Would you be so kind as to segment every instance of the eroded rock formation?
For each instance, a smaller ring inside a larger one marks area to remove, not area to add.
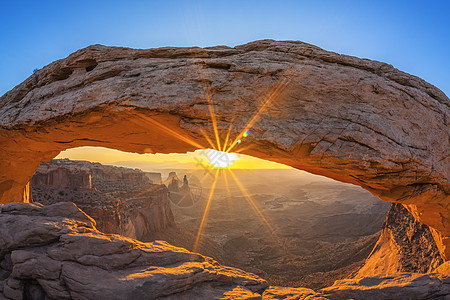
[[[401,272],[423,273],[432,272],[443,262],[429,227],[419,222],[404,208],[402,204],[394,203],[391,207],[384,222],[381,235],[371,254],[367,259],[364,266],[360,269],[356,277],[364,277],[378,275],[397,274]]]
[[[306,43],[263,40],[231,48],[223,46],[204,48],[163,48],[142,50],[94,45],[78,51],[41,69],[0,98],[0,170],[0,198],[3,203],[26,200],[24,188],[41,161],[47,161],[65,149],[84,145],[101,146],[138,153],[177,153],[212,147],[205,136],[215,137],[214,122],[222,145],[230,128],[230,143],[242,137],[242,131],[251,127],[251,134],[233,150],[289,165],[304,170],[361,186],[384,200],[404,204],[416,219],[429,226],[444,259],[450,258],[450,226],[449,217],[450,193],[449,100],[439,89],[414,76],[402,72],[387,64],[328,52]],[[211,100],[215,106],[210,109]]]
[[[44,188],[48,187],[59,188],[71,188],[90,189],[92,188],[91,181],[91,175],[88,169],[80,167],[75,168],[69,165],[65,164],[60,164],[55,161],[52,163],[41,163],[41,164],[31,179],[30,182],[31,187],[38,188]]]
[[[221,266],[212,259],[168,244],[162,241],[143,243],[117,235],[107,235],[96,230],[94,220],[80,210],[72,203],[65,202],[46,206],[38,204],[14,203],[0,206],[0,295],[15,300],[32,299],[153,299],[166,296],[177,295],[192,299],[218,298],[229,295],[250,294],[263,291],[268,285],[264,280],[254,275],[237,269]]]
[[[153,184],[161,184],[162,182],[162,177],[161,173],[155,172],[145,172],[145,174],[150,180]]]
[[[103,232],[119,234],[143,241],[147,241],[158,232],[175,225],[174,218],[170,206],[167,188],[163,185],[153,185],[145,174],[140,170],[105,165],[83,161],[64,160],[53,160],[47,163],[42,163],[37,172],[31,179],[31,189],[34,201],[47,205],[62,202],[73,202],[96,220],[98,229]],[[81,174],[92,182],[92,188],[86,188],[79,179]],[[64,178],[53,176],[63,174]]]
[[[212,259],[171,245],[162,241],[144,243],[117,235],[100,233],[95,227],[95,221],[71,203],[66,202],[45,206],[38,204],[20,203],[0,204],[0,299],[100,299],[279,299],[443,299],[450,296],[450,276],[441,274],[418,274],[404,273],[388,276],[375,276],[358,279],[338,280],[333,286],[318,291],[302,288],[269,287],[267,282],[255,275],[234,268],[222,266]]]

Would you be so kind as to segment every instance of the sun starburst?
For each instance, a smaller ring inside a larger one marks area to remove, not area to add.
[[[238,157],[237,153],[249,149],[249,145],[242,147],[240,146],[251,133],[251,129],[258,121],[261,117],[282,94],[291,81],[298,72],[300,70],[296,64],[287,70],[270,92],[268,92],[261,104],[256,110],[247,123],[235,138],[231,140],[231,135],[237,114],[233,112],[233,116],[223,142],[220,139],[220,135],[217,120],[216,112],[211,85],[212,80],[208,76],[204,67],[204,62],[198,59],[199,55],[195,52],[193,52],[194,63],[197,67],[197,72],[202,84],[204,94],[208,104],[208,110],[210,115],[215,142],[202,130],[201,132],[205,139],[212,148],[203,150],[208,161],[209,166],[216,170],[211,188],[206,203],[203,214],[195,240],[193,251],[197,251],[200,245],[200,241],[206,225],[219,174],[222,172],[225,176],[226,187],[229,203],[231,206],[231,196],[227,174],[230,174],[242,193],[255,214],[261,223],[278,244],[282,248],[282,244],[275,231],[269,222],[250,195],[247,190],[230,168]],[[237,146],[239,146],[235,153],[231,152]],[[207,54],[201,53],[203,58]]]

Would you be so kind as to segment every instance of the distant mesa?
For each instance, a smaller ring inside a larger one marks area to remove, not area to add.
[[[182,183],[175,172],[170,172],[166,181],[168,183],[169,197],[172,203],[177,206],[182,207],[187,207],[192,206],[200,199],[202,191],[201,187],[198,185],[190,186],[189,181],[186,174],[183,177],[183,181]],[[194,181],[198,181],[193,175],[189,175],[193,177]]]
[[[92,188],[91,178],[91,174],[88,169],[81,165],[81,164],[76,167],[76,162],[71,163],[67,160],[55,160],[49,163],[41,163],[41,164],[35,174],[30,181],[30,185],[36,188],[50,187],[67,188],[73,188],[88,189]]]
[[[153,184],[146,173],[140,170],[106,165],[84,161],[74,161],[66,159],[55,159],[48,162],[41,163],[37,171],[30,181],[32,201],[48,205],[61,202],[72,202],[96,220],[98,229],[106,233],[114,233],[141,240],[148,240],[157,233],[175,224],[169,201],[167,187],[162,184]],[[151,173],[152,178],[156,181],[161,177],[161,173]]]
[[[161,184],[162,182],[162,177],[161,173],[153,172],[145,172],[145,174],[150,180],[153,184]]]

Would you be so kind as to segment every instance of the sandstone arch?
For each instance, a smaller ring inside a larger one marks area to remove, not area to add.
[[[231,125],[231,138],[236,137],[268,96],[276,94],[252,128],[252,133],[241,145],[243,153],[293,166],[304,170],[361,186],[386,201],[404,203],[417,219],[435,229],[434,236],[444,258],[450,258],[449,184],[450,164],[449,134],[450,101],[440,90],[422,80],[383,63],[332,53],[305,43],[263,40],[231,48],[223,46],[204,48],[165,48],[142,50],[95,45],[80,50],[41,69],[0,98],[0,203],[26,200],[24,189],[40,162],[53,158],[62,150],[84,145],[101,146],[132,152],[185,152],[209,146],[204,134],[215,137],[208,106],[208,95],[214,99],[218,131],[222,141]]]

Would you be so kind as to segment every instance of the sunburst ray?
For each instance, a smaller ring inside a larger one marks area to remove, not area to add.
[[[236,115],[234,111],[233,114],[227,133],[224,142],[222,151],[227,149],[228,148],[228,144],[231,132],[234,122],[236,118]]]
[[[214,196],[214,191],[216,186],[218,174],[219,170],[217,170],[215,174],[215,177],[211,187],[210,193],[208,197],[207,201],[202,218],[196,237],[193,247],[193,252],[197,252],[199,244],[204,228],[206,224],[212,200],[213,194]]]
[[[226,189],[227,193],[227,200],[231,216],[232,215],[234,215],[234,211],[233,206],[231,193],[229,183],[227,173],[229,172],[223,172],[225,184]]]
[[[193,53],[194,60],[194,64],[197,65],[197,72],[200,78],[205,96],[207,100],[208,104],[208,108],[212,123],[217,145],[217,150],[222,151],[216,117],[215,111],[215,107],[211,90],[207,82],[212,82],[212,80],[208,78],[206,72],[203,72],[203,69],[197,57],[195,49],[190,53]]]
[[[171,129],[157,121],[149,117],[145,116],[133,115],[133,118],[137,118],[143,122],[157,127],[167,134],[175,138],[193,146],[199,149],[204,149],[204,147],[198,143],[188,137],[177,132]]]
[[[246,199],[251,207],[255,214],[271,236],[272,236],[279,246],[284,250],[284,247],[280,240],[275,231],[267,220],[266,218],[257,206],[247,190],[240,181],[237,177],[232,170],[229,170],[231,175]]]
[[[203,129],[200,129],[200,131],[207,141],[211,147],[212,149],[217,150],[216,146],[214,144],[210,138]]]
[[[226,152],[230,152],[236,145],[238,140],[242,139],[244,133],[248,131],[259,119],[261,115],[274,100],[279,97],[279,96],[284,90],[292,79],[295,73],[293,67],[289,71],[287,75],[282,78],[276,85],[274,89],[266,97],[262,104],[244,128],[238,135],[226,150]]]

